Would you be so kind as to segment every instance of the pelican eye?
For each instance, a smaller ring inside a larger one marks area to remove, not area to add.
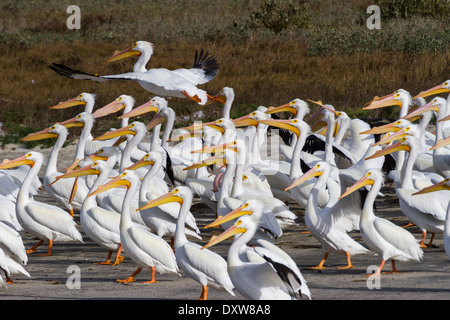
[[[48,130],[55,130],[56,128],[57,127],[53,126]]]
[[[127,175],[127,172],[124,172],[119,176],[124,177]]]
[[[77,97],[80,99],[83,98],[83,94],[81,94]]]
[[[177,188],[173,190],[174,193],[178,193],[179,191],[179,189]]]
[[[296,119],[292,120],[292,123],[298,123],[298,121],[299,120]]]
[[[80,119],[81,117],[81,115],[78,115],[76,118],[76,119]]]
[[[245,175],[243,175],[243,180],[246,180],[248,177]]]
[[[92,166],[98,166],[98,162],[97,161],[93,163]]]
[[[121,97],[120,97],[116,100],[119,102],[124,99]]]
[[[290,105],[294,105],[296,103],[295,99],[294,101],[292,101],[288,104]]]
[[[100,154],[104,152],[104,149],[101,149],[96,153]]]
[[[394,95],[394,98],[396,98],[400,97],[400,93],[398,93]]]

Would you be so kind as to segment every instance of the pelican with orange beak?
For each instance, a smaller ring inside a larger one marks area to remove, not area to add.
[[[16,212],[17,218],[24,230],[40,240],[39,242],[27,251],[27,255],[36,251],[36,249],[46,241],[49,243],[47,253],[43,256],[48,256],[52,255],[53,242],[77,241],[82,242],[82,236],[78,230],[72,216],[67,212],[56,206],[34,200],[30,195],[30,187],[32,182],[37,176],[41,168],[44,161],[44,155],[38,152],[32,151],[23,156],[17,158],[0,164],[0,169],[5,169],[14,168],[18,166],[27,165],[31,167],[24,180],[18,195],[16,205]]]
[[[343,198],[363,187],[370,185],[370,190],[365,200],[360,221],[360,230],[362,239],[369,249],[377,253],[381,258],[381,262],[376,272],[368,276],[380,276],[386,261],[390,259],[392,263],[392,273],[398,273],[395,262],[398,260],[403,261],[421,261],[423,257],[423,252],[418,242],[410,232],[403,228],[385,219],[376,216],[373,211],[374,203],[383,183],[384,179],[381,170],[377,169],[369,169],[364,173],[363,177],[354,184],[346,189],[339,199]]]
[[[131,258],[138,266],[137,270],[127,278],[117,280],[118,282],[127,283],[135,281],[135,276],[140,273],[143,268],[151,268],[151,280],[144,283],[156,283],[155,272],[164,273],[180,274],[176,261],[174,253],[166,241],[134,222],[131,217],[130,206],[136,192],[138,191],[140,183],[140,177],[132,170],[126,170],[116,177],[101,186],[89,195],[90,198],[95,195],[120,186],[125,186],[127,190],[123,201],[120,220],[120,241],[127,256]]]
[[[94,264],[111,264],[111,257],[113,252],[117,252],[115,261],[112,265],[116,265],[123,261],[123,257],[120,255],[122,248],[120,241],[120,214],[116,212],[104,209],[97,205],[96,196],[86,197],[80,210],[80,220],[83,230],[90,239],[103,248],[108,249],[108,256],[106,261]],[[108,163],[102,160],[97,160],[91,164],[81,168],[77,168],[70,172],[57,177],[58,181],[63,181],[77,177],[91,175],[98,176],[88,192],[92,193],[108,179],[112,168]]]
[[[55,178],[61,174],[58,170],[58,155],[65,142],[68,135],[67,129],[64,125],[56,124],[55,125],[35,133],[30,134],[20,139],[20,141],[33,141],[52,138],[57,138],[57,139],[50,153],[46,167],[43,176],[43,186],[47,193],[61,205],[68,209],[72,217],[74,214],[74,209],[80,209],[84,200],[88,193],[88,187],[87,187],[84,179],[78,180],[74,178],[69,179],[55,183]],[[66,126],[70,126],[67,122]]]
[[[210,97],[205,90],[197,88],[197,86],[208,82],[216,77],[218,73],[219,66],[216,57],[208,56],[208,52],[201,51],[195,54],[193,67],[188,69],[182,68],[174,70],[169,70],[165,68],[148,69],[145,67],[153,54],[154,48],[152,43],[145,41],[137,41],[130,47],[124,50],[115,52],[112,57],[104,61],[107,63],[117,61],[126,58],[139,56],[133,67],[133,72],[121,74],[100,76],[95,74],[90,74],[80,71],[75,70],[63,65],[54,63],[50,68],[59,74],[72,79],[81,79],[101,82],[109,80],[121,80],[136,81],[146,90],[158,96],[185,98],[194,101],[200,105],[205,105]]]
[[[170,192],[155,199],[150,201],[137,210],[148,209],[175,202],[180,204],[179,214],[176,226],[174,246],[176,259],[181,270],[188,276],[202,285],[202,291],[199,300],[207,300],[208,290],[208,286],[224,290],[234,296],[233,287],[227,271],[227,264],[225,259],[215,252],[208,250],[202,250],[200,245],[190,241],[186,238],[185,227],[186,218],[192,205],[193,197],[192,191],[188,187],[180,186]]]

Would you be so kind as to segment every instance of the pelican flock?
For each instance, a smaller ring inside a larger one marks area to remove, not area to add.
[[[246,299],[293,300],[314,299],[314,287],[309,288],[308,273],[331,268],[327,261],[329,253],[344,256],[347,263],[337,267],[342,272],[354,268],[351,258],[358,255],[377,255],[381,261],[373,277],[383,275],[383,268],[390,259],[393,273],[400,272],[397,263],[419,263],[424,260],[436,234],[442,234],[446,253],[450,258],[450,146],[450,79],[413,96],[403,88],[382,97],[374,97],[363,109],[368,110],[391,106],[400,106],[397,120],[379,126],[350,116],[329,104],[297,97],[279,107],[261,106],[237,120],[230,117],[236,92],[228,85],[212,96],[199,87],[218,76],[219,66],[216,58],[203,50],[195,53],[193,67],[173,70],[146,68],[155,47],[147,41],[137,41],[129,48],[117,52],[105,62],[109,63],[128,57],[138,57],[131,73],[98,76],[55,63],[50,68],[59,74],[73,79],[99,81],[126,80],[136,81],[154,96],[140,104],[131,96],[119,93],[114,101],[95,110],[96,95],[85,92],[49,108],[56,109],[83,106],[78,115],[20,139],[26,141],[57,138],[47,160],[42,152],[30,151],[15,159],[2,159],[0,197],[0,286],[14,285],[15,275],[32,276],[27,270],[30,254],[37,252],[47,256],[55,254],[52,248],[67,240],[83,247],[87,239],[105,250],[106,260],[95,264],[116,266],[115,273],[126,259],[137,268],[133,274],[117,281],[126,284],[136,281],[142,270],[150,269],[149,287],[157,285],[156,273],[190,278],[202,286],[200,300],[207,300],[209,287],[225,291],[231,297],[238,293]],[[302,251],[299,227],[324,250],[324,256],[317,266],[308,266],[294,259],[276,243],[287,233],[298,232],[298,250]],[[221,118],[180,128],[176,123],[176,115],[169,98],[182,98],[201,106],[213,104],[222,107]],[[381,187],[388,180],[393,183],[399,207],[406,218],[421,231],[417,234],[377,215],[375,200],[382,196]],[[65,151],[64,144],[72,127],[82,127],[72,163],[62,170],[58,156]],[[121,128],[113,128],[94,138],[92,130],[103,116],[120,112]],[[279,159],[268,158],[266,152],[274,131],[278,130],[276,150]],[[200,218],[194,206],[202,203],[209,214],[209,221]],[[46,193],[57,205],[34,200],[39,193]],[[38,244],[25,249],[24,236],[38,239]],[[221,241],[226,248],[221,254],[215,251]],[[289,118],[279,119],[280,112],[286,112]],[[45,243],[49,244],[46,252],[38,247]],[[153,119],[145,120],[146,114],[153,114]],[[447,92],[447,99],[436,95]],[[387,166],[390,158],[395,164]]]

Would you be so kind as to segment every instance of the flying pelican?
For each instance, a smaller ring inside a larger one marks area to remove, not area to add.
[[[321,208],[317,204],[319,191],[324,187],[330,175],[332,168],[328,162],[320,161],[316,165],[293,182],[287,189],[297,186],[315,176],[319,176],[311,191],[306,207],[305,218],[305,223],[307,228],[316,239],[324,246],[325,252],[323,259],[315,269],[324,269],[324,264],[330,252],[345,255],[347,259],[347,266],[343,267],[338,267],[338,269],[343,269],[352,268],[351,257],[353,255],[369,253],[368,250],[349,236],[347,232],[351,230],[354,223],[345,210],[345,208],[341,208],[341,203],[330,201],[325,207]]]
[[[377,253],[382,259],[378,269],[375,273],[369,276],[379,276],[387,260],[391,259],[392,263],[392,273],[400,272],[396,269],[395,260],[405,261],[412,260],[417,261],[421,261],[423,257],[423,252],[418,242],[411,233],[403,228],[396,225],[388,220],[374,216],[373,207],[376,197],[380,190],[383,182],[383,176],[381,171],[377,169],[369,169],[360,180],[350,187],[341,195],[340,199],[367,185],[372,186],[365,201],[360,221],[360,230],[363,241],[367,245],[369,249]]]
[[[76,228],[73,219],[70,214],[58,207],[41,202],[36,201],[30,197],[30,186],[33,180],[38,174],[44,160],[43,154],[38,152],[32,151],[23,156],[1,164],[0,169],[11,168],[22,165],[28,165],[31,167],[20,189],[16,205],[16,209],[17,217],[24,230],[40,240],[37,244],[27,251],[27,253],[35,252],[37,247],[43,244],[46,239],[49,243],[47,255],[52,255],[52,247],[54,241],[78,241],[82,242],[82,237],[80,233]]]
[[[146,69],[146,65],[153,53],[153,44],[146,41],[137,41],[129,48],[116,53],[105,62],[111,62],[132,56],[139,56],[133,68],[133,72],[122,74],[101,76],[90,74],[75,70],[60,64],[53,64],[50,68],[59,74],[74,79],[80,79],[97,81],[101,82],[114,79],[136,81],[146,90],[160,96],[169,97],[187,98],[201,105],[205,105],[210,96],[203,90],[197,88],[196,86],[206,83],[210,81],[218,75],[218,63],[215,57],[208,57],[208,52],[201,51],[198,55],[196,51],[193,67],[189,69],[185,69],[169,70],[164,68]]]
[[[251,216],[241,216],[233,225],[220,235],[211,239],[203,248],[207,248],[239,233],[243,233],[239,237],[235,238],[229,249],[227,262],[229,275],[236,290],[248,299],[255,300],[297,300],[301,294],[300,288],[303,282],[298,277],[295,272],[266,256],[265,261],[249,262],[241,259],[240,252],[242,252],[241,248],[249,242],[253,237],[257,229],[257,224]]]
[[[202,285],[202,292],[200,296],[200,300],[207,300],[208,286],[209,285],[218,289],[223,289],[234,296],[233,288],[234,288],[227,271],[227,262],[219,255],[209,250],[203,250],[199,244],[188,241],[185,232],[185,221],[193,200],[193,195],[191,190],[187,187],[183,186],[179,186],[172,191],[160,197],[150,201],[138,210],[152,208],[173,202],[177,202],[181,204],[179,215],[176,226],[175,239],[174,246],[177,262],[181,269],[191,278],[198,282]]]
[[[261,238],[256,240],[256,246],[245,246],[241,247],[241,254],[240,252],[241,259],[247,262],[266,262],[268,257],[280,265],[283,265],[295,273],[295,274],[301,282],[300,290],[301,294],[306,294],[311,300],[311,294],[306,281],[303,277],[294,260],[284,251],[274,244]],[[259,223],[263,217],[264,205],[259,199],[252,199],[247,201],[241,206],[222,217],[218,217],[215,221],[204,227],[208,228],[217,226],[231,220],[235,220],[244,215],[250,215],[254,220],[258,227],[264,227]]]
[[[120,223],[120,238],[123,249],[126,253],[138,266],[137,270],[127,278],[117,280],[118,282],[127,283],[133,282],[136,275],[140,273],[143,268],[151,268],[151,280],[144,283],[155,283],[155,272],[164,273],[171,273],[180,275],[174,254],[168,243],[161,238],[145,229],[132,221],[130,211],[130,206],[135,193],[138,191],[140,179],[136,172],[131,170],[127,170],[100,187],[88,196],[92,196],[110,189],[124,185],[127,189],[123,202]]]
[[[446,190],[450,191],[450,177],[448,177],[443,180],[429,187],[427,187],[414,193],[413,196],[415,195],[419,195],[437,191]],[[444,229],[444,248],[448,257],[450,257],[450,199],[447,208]]]
[[[30,134],[20,139],[20,141],[32,141],[53,138],[57,137],[57,139],[50,153],[43,177],[43,186],[47,193],[60,204],[69,210],[72,217],[74,214],[74,208],[79,209],[81,208],[82,204],[88,193],[88,188],[84,179],[75,181],[75,178],[68,179],[55,182],[55,178],[61,174],[58,170],[58,155],[65,142],[68,135],[68,130],[64,125],[56,124],[48,128],[38,132]]]
[[[108,256],[105,262],[95,263],[98,264],[111,264],[110,259],[113,252],[117,252],[115,261],[113,265],[116,265],[123,261],[123,257],[120,255],[122,248],[120,241],[120,214],[116,212],[104,209],[97,205],[96,196],[86,197],[82,205],[80,212],[80,221],[83,229],[87,236],[100,246],[108,250]],[[89,165],[72,171],[56,178],[61,179],[65,179],[88,175],[96,175],[97,177],[94,183],[89,190],[89,193],[93,193],[101,185],[105,183],[109,176],[112,168],[108,163],[102,160],[98,160]]]

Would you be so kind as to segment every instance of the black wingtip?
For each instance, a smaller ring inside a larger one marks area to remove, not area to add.
[[[219,64],[216,57],[214,56],[209,56],[208,58],[209,52],[209,51],[204,52],[203,47],[198,54],[198,50],[196,50],[194,60],[193,68],[198,68],[204,70],[206,76],[211,77],[211,79],[217,76],[219,68]]]

